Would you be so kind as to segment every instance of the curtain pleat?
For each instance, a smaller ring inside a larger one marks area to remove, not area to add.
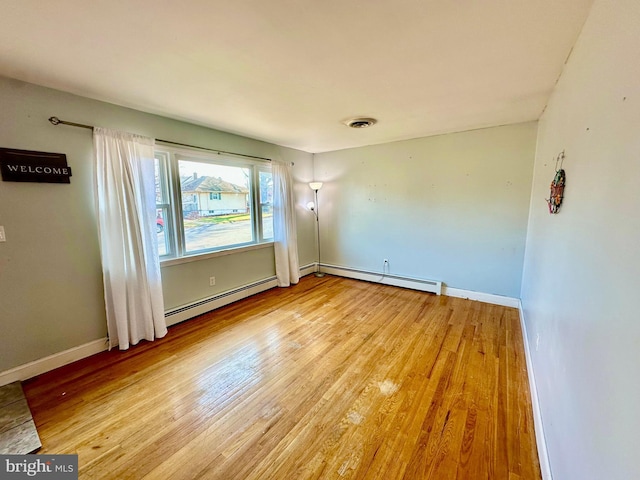
[[[273,206],[274,243],[277,282],[279,287],[286,287],[299,282],[299,267],[295,213],[295,207],[292,176],[290,164],[275,160],[272,163],[272,171],[274,187]]]
[[[156,213],[155,192],[154,139],[101,128],[94,128],[95,192],[103,275],[107,323],[110,349],[117,346],[123,351],[143,339],[150,341],[167,334],[155,224]]]

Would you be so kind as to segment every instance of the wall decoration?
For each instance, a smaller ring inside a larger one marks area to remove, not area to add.
[[[53,183],[70,183],[71,169],[67,164],[66,155],[64,154],[0,148],[0,169],[3,181],[26,182]]]
[[[563,201],[564,189],[566,182],[566,175],[564,170],[562,167],[565,156],[564,149],[556,158],[555,176],[551,183],[550,190],[550,198],[546,200],[547,202],[550,214],[557,214]],[[560,168],[558,168],[558,163],[560,163]]]

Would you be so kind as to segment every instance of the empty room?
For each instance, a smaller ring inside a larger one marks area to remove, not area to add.
[[[39,478],[55,467],[60,479],[385,479],[626,480],[640,477],[635,447],[640,441],[640,314],[632,300],[640,284],[640,2],[627,0],[297,2],[221,1],[40,2],[25,0],[0,6],[0,478]]]

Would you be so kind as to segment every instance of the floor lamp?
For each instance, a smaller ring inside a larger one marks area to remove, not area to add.
[[[320,264],[321,260],[320,253],[320,235],[319,226],[318,203],[318,190],[322,187],[323,183],[321,182],[310,182],[309,186],[315,193],[315,204],[310,202],[309,207],[314,213],[316,218],[317,241],[318,257],[317,268],[315,274],[316,277],[322,277],[326,274],[320,271]]]

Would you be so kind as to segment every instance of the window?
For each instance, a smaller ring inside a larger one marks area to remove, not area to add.
[[[169,227],[172,223],[168,221],[171,217],[167,163],[163,159],[156,156],[155,163],[155,181],[156,203],[156,230],[158,238],[158,245],[159,255],[163,256],[172,252],[173,248],[170,243],[172,231]]]
[[[160,255],[166,257],[178,257],[265,242],[273,239],[272,209],[273,185],[270,163],[241,158],[225,157],[197,152],[168,149],[164,151],[156,151],[156,192],[158,245]]]
[[[273,239],[273,223],[272,219],[273,215],[273,179],[270,171],[262,170],[259,174],[260,209],[262,221],[262,234],[265,239]]]

